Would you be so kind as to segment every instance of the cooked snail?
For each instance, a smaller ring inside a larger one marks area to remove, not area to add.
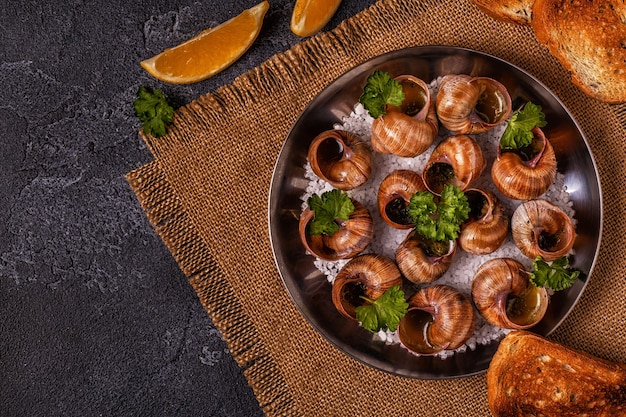
[[[537,287],[530,283],[528,274],[521,263],[511,258],[498,258],[487,261],[479,267],[473,279],[471,292],[473,301],[481,315],[491,324],[508,329],[525,329],[533,326],[541,320],[546,312],[548,304],[548,297],[545,287]]]
[[[370,147],[358,136],[345,130],[328,130],[321,133],[314,138],[308,149],[308,158],[311,168],[316,175],[328,182],[334,187],[343,190],[348,190],[356,188],[366,182],[372,171],[372,153]]]
[[[557,170],[557,163],[553,147],[540,128],[535,127],[532,131],[534,136],[531,145],[519,151],[506,151],[499,148],[497,157],[493,164],[491,173],[494,184],[502,194],[510,198],[520,200],[529,200],[538,197],[544,193],[554,181]]]
[[[308,251],[320,259],[331,261],[350,258],[360,253],[368,246],[372,239],[374,228],[373,221],[369,212],[365,206],[357,200],[351,199],[355,208],[347,221],[342,222],[338,231],[331,236],[322,234],[318,235],[310,235],[308,228],[308,224],[315,217],[315,212],[307,208],[302,212],[299,222],[299,232],[300,238],[303,244]]]
[[[441,124],[454,134],[477,134],[488,130],[505,121],[511,113],[512,107],[510,95],[505,87],[494,79],[486,77],[474,77],[461,74],[459,75],[447,75],[442,78],[436,100],[436,111]]]
[[[567,255],[573,247],[576,235],[573,223],[567,214],[556,205],[543,199],[529,200],[519,205],[513,214],[511,221],[512,234],[514,242],[524,255],[533,259],[540,255],[545,261],[553,261]]]
[[[470,207],[469,219],[461,226],[461,230],[458,239],[458,243],[461,248],[467,252],[478,255],[488,254],[493,252],[503,244],[508,234],[508,230],[509,222],[503,205],[493,193],[487,191],[473,188],[465,191]]]
[[[380,297],[390,288],[396,285],[402,285],[402,278],[400,272],[393,261],[385,256],[373,254],[362,254],[348,261],[336,276],[332,286],[332,301],[340,314],[347,318],[356,320],[355,308],[366,303],[361,297],[362,296],[374,301]]]
[[[470,301],[463,293],[447,285],[435,285],[418,290],[408,301],[409,308],[406,314],[400,321],[398,327],[398,336],[402,344],[412,352],[422,355],[432,355],[444,350],[456,349],[465,343],[473,333],[475,322],[475,315]]]
[[[458,187],[463,191],[474,181],[479,178],[486,164],[481,148],[476,141],[466,135],[458,135],[456,136],[449,136],[439,143],[430,156],[425,166],[422,174],[424,183],[430,192],[436,194],[440,194],[446,184],[450,184]]]
[[[404,75],[394,78],[400,83],[405,94],[405,99],[400,107],[388,105],[386,114],[375,119],[372,125],[372,148],[379,153],[392,154],[403,157],[414,157],[426,151],[432,144],[438,132],[438,124],[435,109],[428,87],[424,81],[411,75]]]
[[[399,229],[407,229],[413,226],[412,220],[408,216],[407,209],[411,196],[417,192],[426,190],[420,174],[410,170],[402,169],[393,171],[384,178],[379,187],[377,195],[377,201],[379,212],[383,220],[392,227]]]
[[[395,256],[397,265],[405,277],[410,281],[416,284],[430,283],[441,277],[448,269],[453,259],[456,249],[456,241],[435,242],[422,236],[416,231],[411,230],[396,250]]]

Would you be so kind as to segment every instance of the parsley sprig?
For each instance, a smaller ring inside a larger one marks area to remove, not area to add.
[[[322,234],[330,236],[334,235],[340,228],[340,222],[348,220],[350,215],[354,212],[355,208],[353,203],[347,194],[338,189],[334,189],[323,193],[322,195],[314,194],[308,199],[307,203],[309,207],[315,214],[313,220],[309,223],[308,232],[311,235],[318,235]]]
[[[357,319],[364,328],[372,332],[376,332],[383,330],[396,331],[400,320],[406,313],[408,309],[408,304],[405,299],[405,295],[400,286],[396,285],[389,288],[382,296],[375,300],[371,300],[364,296],[360,296],[368,303],[355,308]]]
[[[137,93],[137,98],[133,104],[135,114],[141,122],[144,133],[153,135],[155,137],[159,137],[165,135],[167,130],[167,126],[173,122],[174,110],[168,103],[165,96],[161,90],[156,89],[149,91],[145,86],[140,86]]]
[[[520,149],[529,146],[532,142],[533,136],[532,129],[535,127],[543,127],[546,125],[545,116],[540,106],[536,105],[531,102],[527,102],[523,107],[515,111],[510,119],[504,132],[500,140],[500,146],[504,149]]]
[[[376,118],[386,114],[386,105],[400,106],[405,99],[405,95],[399,82],[391,78],[389,73],[378,70],[375,70],[368,78],[362,94],[359,99],[361,103],[373,118]]]
[[[436,200],[432,193],[425,191],[420,191],[414,194],[410,199],[408,207],[408,214],[412,218],[416,231],[426,238],[435,241],[442,241],[457,239],[461,224],[469,217],[470,207],[466,196],[458,187],[450,185],[445,185],[440,197]]]
[[[558,291],[570,288],[579,276],[581,271],[572,268],[568,268],[569,262],[568,257],[564,256],[550,263],[548,263],[539,256],[533,262],[533,267],[534,271],[530,272],[530,280],[536,287],[548,287],[555,291]]]

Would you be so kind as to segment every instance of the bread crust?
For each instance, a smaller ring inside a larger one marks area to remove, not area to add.
[[[626,416],[626,365],[605,360],[547,339],[527,331],[513,331],[502,340],[487,372],[488,404],[494,417],[531,416],[559,417],[580,416]]]
[[[495,19],[505,21],[509,23],[524,25],[530,24],[532,17],[532,8],[535,0],[473,0],[476,5],[485,13]]]
[[[532,11],[533,18],[531,22],[537,40],[547,46],[549,50],[571,74],[573,83],[589,96],[608,103],[619,103],[626,102],[626,7],[623,0],[535,0]]]

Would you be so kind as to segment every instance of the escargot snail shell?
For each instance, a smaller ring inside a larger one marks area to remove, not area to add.
[[[417,231],[411,230],[396,250],[395,256],[397,265],[405,277],[410,281],[416,284],[421,284],[433,282],[442,276],[448,269],[453,259],[456,249],[456,241],[437,242],[433,242],[423,237]],[[444,254],[438,254],[432,253],[432,249],[433,245],[438,245]]]
[[[355,308],[366,302],[359,296],[364,296],[371,300],[375,300],[382,296],[390,287],[397,285],[402,285],[402,279],[400,271],[392,260],[382,255],[372,254],[362,254],[348,261],[336,276],[332,286],[332,301],[340,314],[347,318],[356,320]]]
[[[367,208],[357,200],[351,199],[355,208],[349,219],[341,224],[339,230],[331,236],[323,235],[310,235],[308,232],[308,224],[315,217],[315,212],[307,208],[302,212],[299,222],[299,235],[303,244],[308,251],[320,259],[331,261],[350,258],[360,253],[368,246],[371,241],[373,236],[374,226],[371,216]]]
[[[486,77],[473,77],[466,75],[461,74],[457,75],[447,75],[442,78],[436,100],[436,110],[440,123],[452,133],[457,134],[475,134],[484,132],[507,120],[512,110],[511,98],[506,88],[496,80]]]
[[[414,157],[426,151],[432,144],[438,132],[438,124],[435,109],[428,87],[424,81],[410,75],[404,75],[394,78],[402,85],[405,96],[403,104],[399,107],[388,106],[386,114],[375,119],[372,124],[372,148],[379,153],[392,154],[403,157]]]
[[[529,328],[540,322],[547,310],[548,300],[546,289],[542,287],[536,287],[530,283],[528,275],[521,263],[511,258],[496,258],[488,261],[480,266],[474,277],[471,290],[472,298],[480,314],[491,324],[508,329],[524,329]]]
[[[557,169],[557,163],[553,147],[540,128],[535,127],[532,131],[533,135],[533,141],[531,147],[538,150],[534,155],[527,159],[522,157],[519,153],[512,151],[503,151],[499,148],[497,157],[492,166],[491,174],[494,184],[502,194],[510,198],[520,200],[529,200],[538,197],[544,193],[555,180]]]
[[[440,195],[445,185],[450,184],[458,187],[463,191],[474,181],[479,178],[486,164],[481,148],[475,140],[466,135],[457,135],[455,136],[450,136],[441,141],[433,151],[425,165],[422,175],[424,183],[428,189],[434,194]]]
[[[307,156],[313,171],[317,176],[330,183],[333,187],[343,190],[353,189],[365,183],[371,174],[372,170],[372,152],[368,145],[355,134],[342,130],[326,130],[315,137],[309,147]]]
[[[397,229],[407,229],[413,226],[412,220],[408,216],[407,209],[411,196],[417,192],[426,190],[420,174],[410,170],[402,169],[393,171],[384,178],[379,187],[377,197],[378,210],[383,220],[389,225]]]
[[[400,321],[398,327],[398,336],[403,346],[415,353],[422,355],[432,355],[446,349],[456,349],[465,343],[473,333],[475,322],[475,315],[470,301],[464,294],[454,288],[447,285],[434,285],[418,290],[408,301],[409,307],[407,313]]]
[[[493,252],[503,244],[508,234],[509,221],[502,203],[493,193],[483,190],[473,188],[464,191],[470,205],[470,215],[468,220],[461,226],[461,230],[458,238],[458,243],[461,248],[467,252],[478,255],[488,254]]]
[[[546,200],[538,199],[524,202],[515,210],[511,219],[511,225],[513,240],[522,253],[528,257],[534,259],[539,255],[546,261],[552,261],[568,254],[573,247],[576,235],[573,223],[567,214],[556,205]]]

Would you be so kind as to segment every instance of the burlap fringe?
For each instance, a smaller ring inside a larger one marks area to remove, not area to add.
[[[246,315],[242,306],[201,238],[181,202],[175,194],[160,166],[158,159],[126,174],[126,178],[151,224],[162,239],[189,281],[212,320],[228,345],[233,357],[240,367],[251,386],[262,409],[269,415],[296,416],[300,415],[279,369],[266,348],[255,327]]]

